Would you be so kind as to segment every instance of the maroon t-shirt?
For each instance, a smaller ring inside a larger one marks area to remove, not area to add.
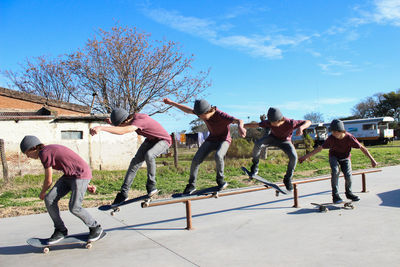
[[[92,173],[90,168],[88,164],[76,153],[70,149],[66,147],[61,145],[54,144],[52,145],[46,145],[39,153],[39,157],[45,169],[52,167],[53,169],[62,171],[66,177],[70,178],[83,179],[92,179]]]
[[[270,128],[271,130],[271,134],[277,138],[283,141],[290,141],[292,137],[293,131],[303,125],[306,121],[304,120],[299,120],[289,119],[285,117],[284,118],[284,123],[278,127],[271,125],[271,123],[267,120],[261,121],[259,124],[260,127],[266,128]]]
[[[335,156],[339,159],[341,159],[350,158],[351,154],[351,152],[350,154],[351,148],[360,148],[361,146],[360,142],[351,134],[347,132],[346,131],[346,136],[342,139],[338,139],[332,135],[331,134],[323,144],[322,147],[326,149],[329,148],[329,155]]]
[[[136,113],[133,120],[132,121],[131,125],[136,126],[137,128],[136,133],[145,137],[150,141],[155,142],[157,142],[161,140],[165,140],[168,144],[170,147],[172,143],[172,139],[168,132],[156,121],[146,114]]]
[[[220,141],[218,142],[226,141],[230,143],[231,143],[230,129],[230,125],[236,118],[231,116],[226,113],[223,112],[218,109],[216,109],[215,113],[208,120],[204,120],[205,123],[207,127],[211,134],[207,137],[206,141]]]

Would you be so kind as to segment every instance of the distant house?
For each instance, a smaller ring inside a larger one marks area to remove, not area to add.
[[[92,169],[126,169],[129,165],[130,161],[135,154],[140,143],[140,139],[136,133],[120,136],[102,132],[94,137],[89,134],[89,128],[106,124],[105,119],[110,116],[106,114],[90,114],[90,107],[48,99],[38,96],[0,87],[0,139],[4,139],[10,175],[34,173],[42,170],[42,164],[37,160],[31,160],[21,153],[19,146],[20,142],[25,135],[36,135],[44,144],[63,144],[76,152],[89,163]]]

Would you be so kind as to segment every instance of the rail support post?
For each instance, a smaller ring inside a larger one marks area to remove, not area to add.
[[[294,203],[293,207],[295,208],[299,208],[298,201],[298,195],[297,184],[293,184],[294,192]]]
[[[185,202],[186,208],[186,213],[187,225],[186,229],[189,230],[193,230],[192,223],[192,219],[191,206],[191,202],[192,201],[188,200]]]
[[[366,189],[366,177],[365,173],[362,173],[362,191],[360,192],[364,193],[368,192]]]

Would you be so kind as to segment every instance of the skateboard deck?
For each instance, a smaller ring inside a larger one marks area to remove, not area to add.
[[[315,206],[319,209],[320,212],[325,212],[329,211],[329,206],[343,206],[344,209],[354,209],[353,201],[344,201],[340,203],[310,203]]]
[[[39,248],[43,248],[43,253],[47,253],[50,251],[50,247],[57,246],[67,245],[78,244],[85,244],[85,248],[89,249],[92,248],[92,243],[101,240],[106,234],[107,233],[103,231],[103,232],[98,240],[94,241],[88,241],[88,233],[77,234],[75,235],[70,235],[66,237],[58,242],[53,244],[48,244],[48,238],[44,239],[38,238],[31,238],[27,240],[27,242],[30,246]]]
[[[255,175],[251,175],[250,171],[246,168],[245,167],[241,167],[245,174],[249,176],[250,179],[254,179],[261,182],[265,184],[265,186],[274,188],[276,191],[276,196],[280,195],[278,193],[287,194],[287,192],[283,190],[277,185],[263,178],[256,174]]]
[[[115,205],[107,204],[109,205],[103,205],[99,207],[98,208],[98,209],[103,211],[112,210],[110,214],[113,216],[115,213],[120,211],[120,207],[126,205],[136,202],[143,201],[143,202],[141,203],[143,207],[144,203],[147,203],[144,205],[149,205],[147,204],[151,202],[152,197],[150,197],[146,194],[147,195],[140,196],[135,198],[129,199],[119,204]]]
[[[214,195],[215,198],[218,198],[218,193],[222,191],[221,189],[220,191],[218,186],[214,186],[212,187],[206,188],[198,190],[195,190],[192,194],[188,195],[190,194],[177,193],[172,195],[173,198],[187,197],[194,196],[208,195],[210,194]]]

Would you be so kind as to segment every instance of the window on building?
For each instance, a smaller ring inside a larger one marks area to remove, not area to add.
[[[83,139],[83,132],[81,131],[61,131],[61,139],[68,140],[74,140]]]
[[[376,124],[364,124],[363,126],[363,130],[375,130],[376,128]]]

